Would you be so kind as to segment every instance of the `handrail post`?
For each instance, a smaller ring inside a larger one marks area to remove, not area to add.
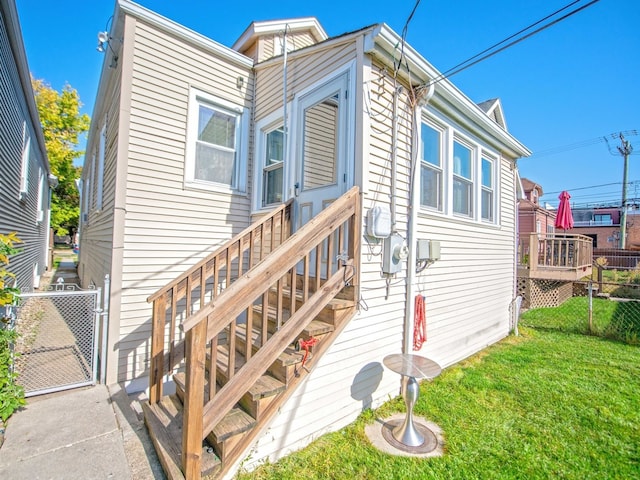
[[[529,257],[529,268],[531,272],[537,270],[538,263],[539,239],[537,233],[530,233]]]
[[[166,309],[166,294],[164,294],[153,301],[151,345],[150,377],[149,381],[150,385],[149,400],[151,404],[155,404],[159,402],[162,397],[163,391],[164,359],[164,337]]]
[[[201,321],[186,333],[186,350],[185,354],[186,360],[186,375],[185,392],[183,412],[182,464],[186,480],[201,479],[201,464],[203,429],[204,395],[206,348],[207,322]]]

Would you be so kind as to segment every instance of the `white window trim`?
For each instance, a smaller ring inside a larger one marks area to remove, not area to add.
[[[41,168],[39,168],[38,179],[37,205],[36,218],[36,224],[41,223],[44,219],[44,195],[45,181],[44,174]]]
[[[419,151],[423,152],[421,131],[423,123],[438,132],[440,137],[440,165],[439,169],[441,176],[440,209],[432,207],[427,205],[423,205],[420,199],[420,208],[433,212],[444,214],[447,210],[447,201],[448,183],[447,179],[449,170],[448,153],[448,137],[446,127],[436,122],[429,118],[423,116],[420,125],[420,131],[418,132],[419,144]],[[420,157],[420,179],[423,164],[427,163]],[[422,185],[420,185],[420,193],[422,193]],[[429,164],[433,168],[437,168]]]
[[[490,225],[494,225],[498,224],[498,204],[497,200],[498,196],[498,190],[499,184],[498,179],[500,178],[497,174],[500,162],[499,159],[485,149],[481,149],[479,155],[480,155],[479,164],[479,176],[478,181],[479,200],[478,207],[480,220],[484,223]],[[491,189],[492,193],[492,208],[493,218],[489,220],[482,217],[482,192],[485,188],[482,184],[482,162],[484,158],[492,163],[492,169],[491,173],[492,177],[492,185]]]
[[[247,189],[247,163],[249,120],[249,110],[236,104],[193,87],[191,87],[189,94],[185,156],[184,179],[185,188],[189,188],[226,193],[245,193]],[[199,109],[200,101],[238,115],[236,135],[236,182],[235,186],[195,179],[195,160]]]
[[[490,149],[483,143],[471,137],[456,129],[434,113],[423,109],[419,129],[423,123],[439,131],[441,136],[441,160],[443,180],[442,205],[442,211],[420,204],[420,213],[426,214],[495,227],[501,225],[501,216],[499,199],[501,194],[500,185],[502,158],[499,154]],[[455,141],[470,149],[472,157],[471,161],[472,191],[473,211],[471,216],[453,212],[453,150]],[[489,221],[482,218],[482,177],[482,157],[493,162],[493,220]],[[418,168],[422,169],[422,159],[420,159]],[[420,130],[418,130],[419,141],[422,142]],[[418,171],[418,182],[421,177]]]
[[[477,170],[478,156],[478,149],[477,145],[470,141],[465,137],[454,131],[451,142],[451,154],[450,158],[451,162],[451,173],[450,177],[452,194],[451,199],[451,208],[452,215],[458,218],[475,219],[479,218],[478,211],[478,174]],[[471,183],[471,187],[470,198],[471,196],[470,214],[466,214],[453,211],[453,190],[454,176],[457,176],[463,180]],[[454,161],[454,144],[457,143],[470,150],[470,159],[471,165],[470,178],[463,177],[455,174]]]
[[[25,200],[28,194],[29,182],[29,169],[31,145],[31,139],[27,129],[26,122],[23,122],[23,139],[21,163],[20,189],[19,196],[19,200]]]
[[[256,137],[256,144],[254,162],[254,183],[252,203],[253,213],[267,211],[273,208],[273,205],[262,207],[262,199],[264,187],[263,182],[264,158],[266,151],[266,134],[279,126],[283,126],[283,110],[279,109],[257,122],[255,127]],[[285,143],[285,159],[283,167],[283,201],[287,197],[287,193],[289,189],[289,170],[290,166],[289,157],[286,153],[287,146]],[[289,138],[286,134],[284,139],[288,142]],[[290,112],[290,105],[286,109]]]

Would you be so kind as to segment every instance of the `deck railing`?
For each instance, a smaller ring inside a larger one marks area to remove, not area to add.
[[[521,270],[526,269],[530,277],[542,276],[552,279],[555,271],[559,280],[564,279],[561,272],[583,276],[591,273],[592,255],[592,238],[583,235],[569,234],[544,234],[532,233],[520,238],[518,245],[518,265]]]
[[[360,254],[359,230],[361,222],[360,192],[355,186],[271,251],[269,255],[240,274],[235,281],[227,274],[226,288],[181,321],[180,328],[185,335],[183,352],[186,378],[183,411],[182,467],[186,478],[200,478],[202,441],[227,412],[262,375],[287,346],[297,340],[301,333],[337,293],[350,283],[358,284],[358,273],[355,263]],[[170,333],[176,322],[176,302],[170,299],[181,289],[177,286],[190,280],[188,276],[178,279],[150,298],[153,304],[152,372],[150,402],[158,402],[162,394],[162,371],[179,359],[171,358],[171,349],[165,337],[168,324]],[[220,252],[213,255],[231,259],[243,244],[237,237]],[[246,349],[242,354],[244,362],[235,362],[237,334],[244,334]],[[224,387],[215,389],[217,371],[225,377]],[[210,386],[205,398],[205,379]],[[222,350],[226,358],[219,357]]]

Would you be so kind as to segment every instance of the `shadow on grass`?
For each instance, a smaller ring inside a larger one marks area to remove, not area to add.
[[[640,344],[640,302],[631,300],[633,301],[618,301],[608,326],[604,332],[607,337],[620,340],[630,344]]]

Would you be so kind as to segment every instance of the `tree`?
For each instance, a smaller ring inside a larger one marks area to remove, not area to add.
[[[75,181],[80,178],[81,168],[74,166],[74,160],[82,156],[84,152],[77,149],[81,135],[89,129],[90,120],[88,115],[80,113],[81,103],[77,91],[67,83],[60,94],[41,79],[31,79],[44,136],[47,153],[52,173],[58,178],[58,186],[52,191],[52,205],[51,226],[58,235],[72,235],[77,229],[79,217],[79,193]]]

